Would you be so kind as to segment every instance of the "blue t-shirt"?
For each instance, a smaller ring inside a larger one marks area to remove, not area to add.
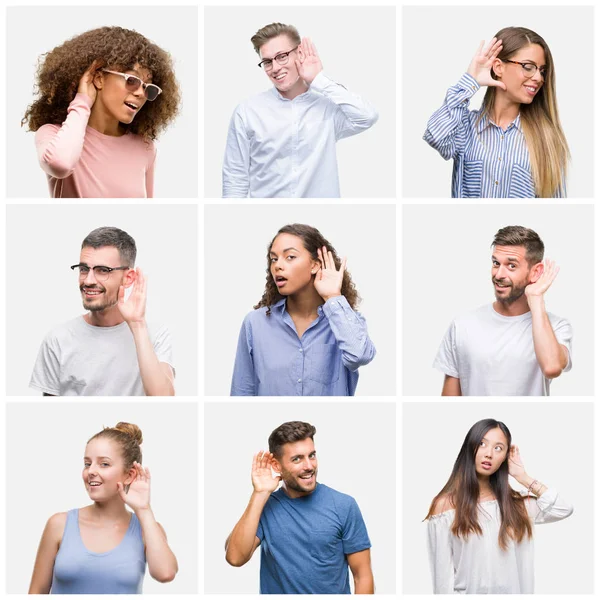
[[[261,543],[260,594],[350,594],[348,562],[346,555],[368,549],[371,545],[359,507],[353,498],[318,483],[315,491],[309,495],[291,499],[281,488],[271,495],[264,508],[256,534]]]

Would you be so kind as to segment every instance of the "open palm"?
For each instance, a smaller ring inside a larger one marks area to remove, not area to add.
[[[339,270],[336,267],[334,258],[332,252],[327,250],[325,246],[321,249],[317,249],[318,257],[321,263],[321,267],[315,276],[314,285],[317,292],[325,301],[332,297],[341,295],[344,273],[346,266],[346,257],[342,261]]]
[[[272,492],[276,490],[282,477],[280,476],[273,477],[271,467],[273,459],[273,454],[268,452],[263,451],[255,454],[253,458],[252,469],[251,475],[253,487],[256,492]]]
[[[467,73],[473,77],[480,86],[492,86],[499,87],[506,90],[506,87],[504,83],[491,77],[491,69],[494,61],[502,49],[502,40],[498,40],[494,37],[484,48],[484,41],[481,41],[479,47],[468,68]]]
[[[145,468],[135,461],[133,465],[136,471],[135,478],[129,486],[128,490],[126,493],[122,482],[118,482],[118,490],[121,498],[131,509],[135,511],[150,507],[150,473],[148,467]]]
[[[310,39],[306,37],[302,39],[302,43],[298,47],[298,57],[296,60],[296,65],[300,79],[301,77],[309,86],[315,78],[323,69],[322,63],[318,55],[316,48]]]
[[[146,300],[146,280],[139,266],[136,270],[136,279],[131,294],[125,302],[125,290],[124,286],[120,286],[118,297],[118,308],[125,321],[129,324],[139,323],[143,322],[145,318]]]

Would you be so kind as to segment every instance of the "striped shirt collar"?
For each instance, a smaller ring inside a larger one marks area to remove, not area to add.
[[[477,133],[480,133],[488,127],[490,126],[499,127],[490,119],[488,115],[483,115],[479,120],[477,124]],[[507,131],[513,127],[517,128],[523,134],[523,130],[521,125],[520,112],[515,120],[507,127]]]

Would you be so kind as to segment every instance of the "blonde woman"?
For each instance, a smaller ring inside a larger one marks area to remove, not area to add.
[[[424,139],[447,160],[453,159],[452,197],[465,197],[469,198],[490,197],[526,198],[531,197],[566,197],[565,181],[569,154],[568,145],[559,120],[555,87],[555,70],[551,52],[543,38],[531,30],[520,27],[508,27],[499,31],[486,46],[481,43],[467,71],[455,86],[448,90],[444,103],[429,120]],[[472,111],[468,108],[470,99],[483,85],[488,87],[480,110]]]
[[[41,539],[33,572],[29,594],[141,594],[147,564],[150,575],[159,582],[173,581],[178,569],[177,561],[168,544],[164,528],[155,520],[150,504],[150,471],[142,466],[142,432],[136,425],[120,422],[114,427],[105,428],[87,440],[83,462],[82,479],[92,504],[84,507],[53,515],[48,521]]]

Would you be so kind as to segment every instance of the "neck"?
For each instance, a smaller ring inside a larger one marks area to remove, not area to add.
[[[504,129],[518,117],[520,110],[520,104],[509,99],[507,92],[497,87],[494,104],[491,117],[495,124]]]
[[[289,90],[285,91],[277,90],[283,97],[289,100],[292,100],[296,97],[308,91],[309,87],[304,80],[299,77],[295,83]]]
[[[128,518],[129,513],[125,507],[124,503],[117,495],[112,499],[101,503],[97,502],[87,507],[91,516],[99,519],[113,521],[117,521]]]
[[[90,117],[88,121],[88,126],[105,135],[114,136],[116,137],[124,135],[126,131],[125,127],[116,119],[105,110],[99,97],[97,97],[96,101],[92,107]]]
[[[524,293],[522,296],[510,304],[501,302],[497,300],[493,303],[494,310],[501,315],[506,316],[519,316],[531,311],[526,297]]]
[[[489,477],[482,475],[478,474],[477,476],[479,485],[479,496],[482,497],[493,493],[489,480]]]
[[[118,309],[118,306],[114,305],[101,311],[91,311],[85,314],[84,317],[85,321],[89,324],[98,327],[112,327],[120,324],[125,321]]]
[[[317,292],[312,281],[309,284],[295,294],[288,296],[286,304],[287,311],[292,317],[307,318],[317,316],[317,310],[324,302]]]

